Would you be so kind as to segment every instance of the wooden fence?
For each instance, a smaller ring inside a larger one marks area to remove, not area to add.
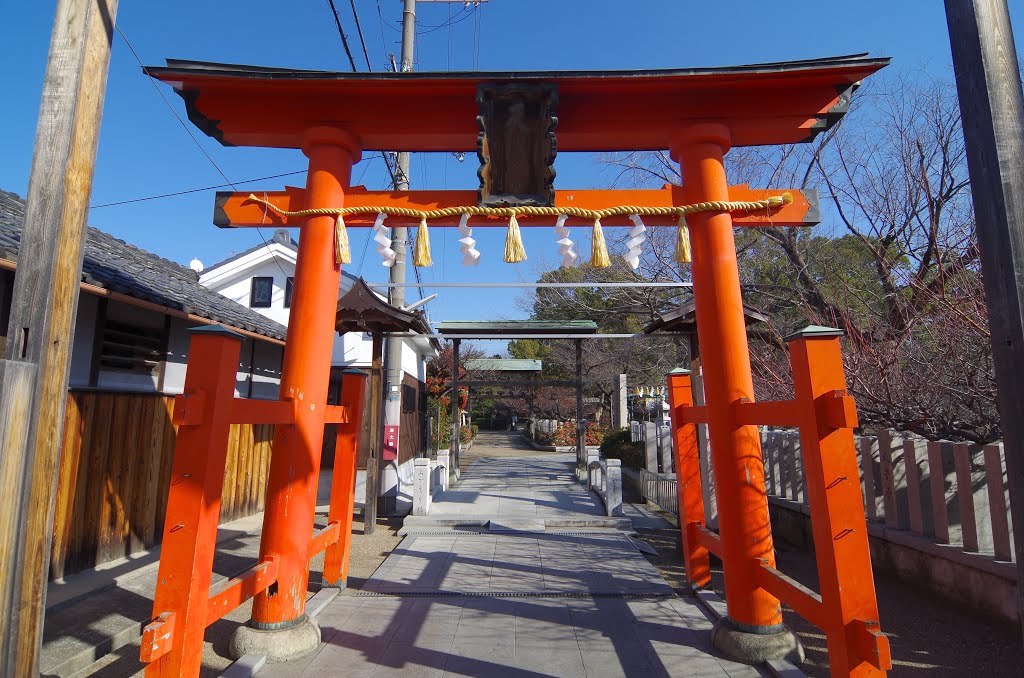
[[[68,393],[53,529],[50,578],[55,579],[154,547],[161,540],[176,430],[171,423],[173,397],[154,394],[76,391]],[[221,523],[263,511],[274,425],[233,425],[231,430],[222,496]]]

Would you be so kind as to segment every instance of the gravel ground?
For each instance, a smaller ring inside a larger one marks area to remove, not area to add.
[[[1024,656],[1019,629],[990,618],[974,614],[927,590],[885,574],[876,574],[875,581],[882,627],[889,637],[894,667],[888,675],[894,678],[919,678],[923,676],[961,676],[1024,677]],[[678,592],[683,595],[684,572],[677,530],[638,530],[638,535],[659,551],[659,556],[648,555],[649,559]],[[801,668],[810,678],[828,678],[829,670],[824,635],[788,608],[784,608],[784,621],[800,638],[806,649],[807,661]],[[808,587],[817,590],[816,565],[812,554],[777,544],[778,568]],[[712,556],[713,589],[724,597],[721,564]]]
[[[361,516],[356,516],[353,527],[353,540],[351,548],[347,595],[359,589],[402,539],[396,534],[401,525],[401,519],[379,519],[374,534],[365,536]],[[203,658],[203,667],[200,674],[203,678],[218,676],[232,661],[228,656],[228,643],[235,629],[249,619],[252,603],[250,600],[208,628]],[[141,678],[144,674],[144,665],[138,660],[140,643],[136,642],[123,647],[92,665],[89,669],[76,675],[75,678],[90,676],[96,678]],[[310,596],[318,590],[322,571],[323,555],[319,554],[311,563]]]

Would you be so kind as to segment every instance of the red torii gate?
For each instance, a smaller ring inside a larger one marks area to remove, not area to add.
[[[306,188],[260,196],[286,211],[364,206],[427,209],[476,205],[475,191],[371,192],[347,184],[363,150],[472,151],[477,149],[477,87],[520,82],[558,88],[557,142],[559,151],[669,150],[682,169],[683,186],[649,191],[558,191],[554,207],[677,206],[689,202],[754,200],[783,193],[728,186],[722,159],[730,147],[807,142],[842,117],[856,84],[889,62],[861,56],[726,68],[660,71],[501,73],[331,73],[177,61],[146,72],[174,87],[186,102],[190,121],[225,145],[301,148],[310,160]],[[878,676],[889,667],[887,639],[880,633],[851,432],[857,421],[851,398],[846,395],[837,335],[826,333],[802,337],[792,348],[797,399],[791,403],[754,403],[732,226],[801,225],[817,222],[815,195],[792,191],[793,203],[750,215],[708,210],[686,216],[693,250],[692,278],[705,377],[706,407],[692,407],[684,380],[671,379],[681,496],[680,510],[687,575],[696,587],[707,583],[707,550],[723,558],[728,617],[715,633],[719,648],[752,660],[764,636],[785,635],[779,598],[826,631],[834,675]],[[264,633],[301,634],[317,627],[304,614],[310,556],[318,550],[333,549],[334,577],[341,580],[349,536],[337,517],[351,497],[332,498],[332,524],[311,537],[324,422],[339,421],[339,459],[354,462],[353,410],[356,387],[340,408],[327,408],[326,396],[340,267],[335,261],[335,216],[329,213],[300,218],[282,217],[239,194],[219,194],[214,221],[221,226],[297,225],[301,232],[279,403],[258,404],[231,398],[226,363],[233,365],[230,337],[204,335],[192,346],[185,392],[175,406],[179,428],[154,610],[141,651],[149,676],[198,675],[204,628],[255,595],[250,627]],[[227,421],[277,421],[259,566],[211,594],[209,584],[215,538]],[[822,595],[808,591],[776,572],[757,424],[794,423],[802,429]],[[698,484],[684,481],[695,460],[692,423],[708,422],[719,498],[720,537],[703,527]],[[349,214],[347,226],[370,226],[366,215]],[[522,226],[550,224],[552,219],[529,217]]]

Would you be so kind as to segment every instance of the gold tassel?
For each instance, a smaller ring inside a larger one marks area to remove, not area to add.
[[[609,268],[611,264],[601,224],[600,219],[595,219],[593,226],[592,237],[592,249],[590,262],[590,266],[594,268]]]
[[[690,263],[692,259],[691,247],[685,215],[681,215],[677,227],[677,239],[674,260],[679,263]]]
[[[335,256],[336,264],[347,264],[351,263],[351,257],[349,241],[343,215],[339,213],[336,218],[335,231]]]
[[[429,233],[426,219],[421,217],[421,221],[417,230],[414,257],[414,266],[421,267],[427,267],[432,266],[432,261],[430,249]]]
[[[518,263],[527,259],[518,221],[516,215],[513,213],[510,219],[506,239],[505,246],[504,261],[508,263]]]

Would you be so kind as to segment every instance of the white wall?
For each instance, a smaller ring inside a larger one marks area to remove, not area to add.
[[[249,307],[252,277],[273,277],[273,288],[271,307],[251,309],[283,325],[288,325],[290,309],[284,307],[286,278],[295,274],[294,251],[272,241],[269,250],[265,249],[205,270],[201,276],[200,282],[220,294],[244,306]],[[372,338],[362,333],[349,333],[343,336],[335,335],[331,362],[332,366],[353,366],[368,367],[372,361]],[[421,381],[425,381],[425,361],[412,346],[412,342],[406,340],[402,363],[403,370]],[[352,276],[342,275],[339,291],[339,297],[348,291],[354,283]]]
[[[250,354],[254,357],[252,398],[277,399],[283,347],[264,341],[255,340],[255,353],[250,353],[254,339],[246,338],[242,344],[236,384],[236,396],[246,397],[249,393],[250,367]],[[87,293],[81,295],[73,342],[69,386],[73,388],[89,388],[89,378],[96,327],[99,297]],[[162,393],[172,395],[183,393],[191,328],[201,326],[196,323],[178,318],[171,318]],[[128,391],[157,392],[159,373],[145,374],[100,370],[95,388]],[[164,314],[115,301],[107,301],[107,316],[113,319],[145,327],[163,328]]]

